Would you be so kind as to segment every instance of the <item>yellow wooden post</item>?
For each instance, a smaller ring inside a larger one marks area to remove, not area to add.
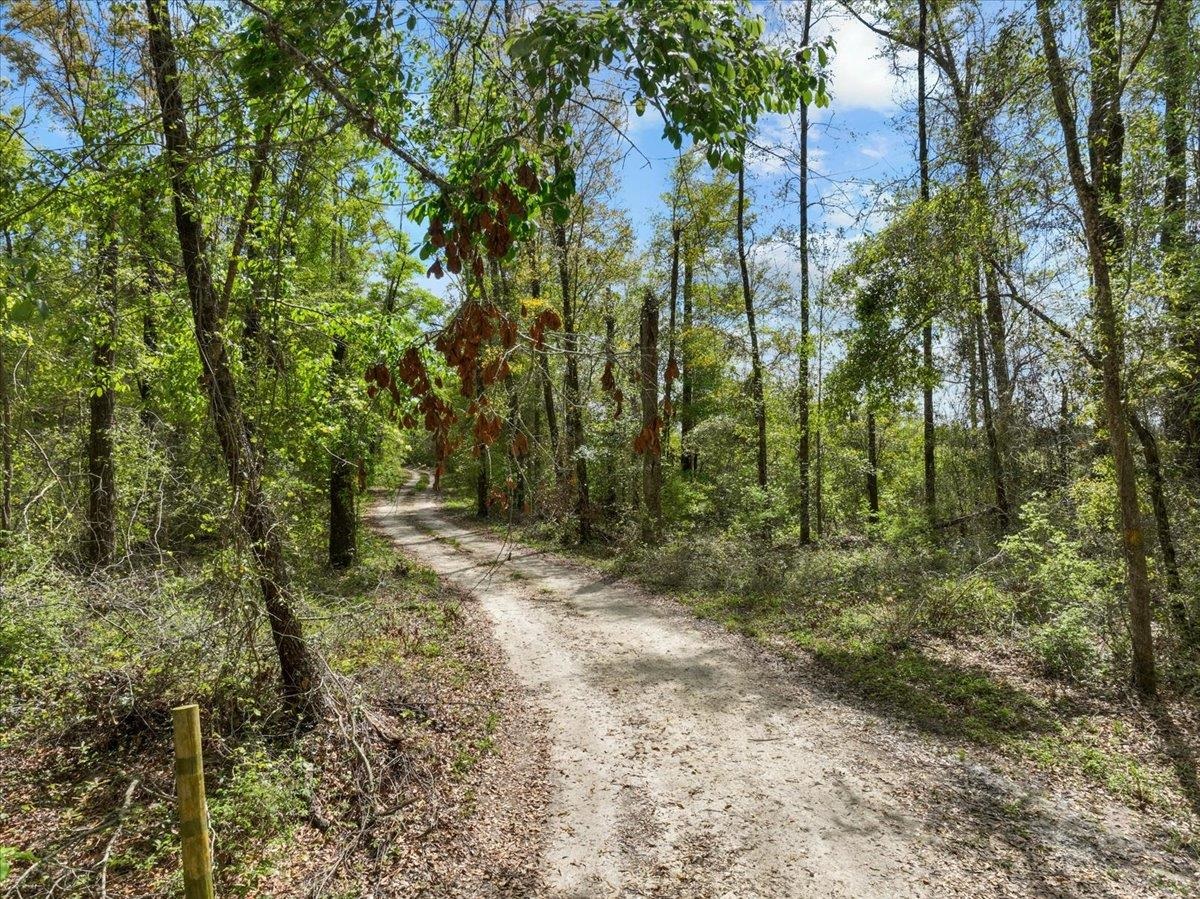
[[[175,762],[185,893],[186,899],[214,899],[206,801],[205,797],[199,709],[194,703],[172,709],[174,730]]]

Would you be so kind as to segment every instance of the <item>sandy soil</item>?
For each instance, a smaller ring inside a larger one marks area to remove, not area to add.
[[[765,658],[745,641],[699,622],[668,602],[569,562],[458,524],[442,513],[435,494],[408,489],[374,505],[371,521],[406,553],[478,599],[521,682],[536,696],[548,716],[552,792],[543,843],[544,890],[551,896],[894,897],[937,895],[1113,896],[1186,894],[1191,874],[1141,846],[1109,809],[1085,809],[1039,799],[1039,792],[901,730]],[[1022,809],[1018,825],[1007,819],[1013,802]]]

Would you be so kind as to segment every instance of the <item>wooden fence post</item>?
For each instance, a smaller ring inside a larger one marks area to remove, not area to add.
[[[173,708],[175,762],[185,894],[186,899],[214,899],[206,801],[205,797],[199,709],[196,703]]]

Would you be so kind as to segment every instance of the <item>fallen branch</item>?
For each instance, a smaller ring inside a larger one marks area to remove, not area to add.
[[[133,796],[141,780],[136,776],[131,779],[125,792],[123,801],[117,812],[113,831],[106,843],[105,848],[99,866],[100,877],[99,892],[101,899],[107,899],[107,870],[113,847],[120,834],[126,814],[131,804]]]

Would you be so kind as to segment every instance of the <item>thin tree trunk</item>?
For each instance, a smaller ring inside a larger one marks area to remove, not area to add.
[[[809,353],[810,300],[808,190],[808,103],[802,101],[800,108],[799,155],[800,295],[800,346],[801,356],[798,391],[799,444],[798,449],[800,520],[800,541],[803,546],[811,542],[810,500],[810,386]],[[810,40],[812,0],[805,0],[802,39],[803,45],[807,46]]]
[[[260,458],[250,438],[222,333],[223,324],[204,233],[199,217],[200,203],[190,169],[192,149],[186,123],[167,0],[146,0],[149,29],[149,50],[162,117],[166,156],[168,160],[176,226],[180,243],[204,385],[231,485],[241,505],[240,524],[248,539],[258,568],[259,583],[279,660],[284,699],[295,712],[307,715],[317,712],[324,702],[318,663],[305,640],[302,624],[293,607],[281,528],[263,490]]]
[[[757,433],[756,452],[757,482],[760,487],[767,487],[767,447],[766,414],[763,381],[763,375],[745,242],[744,210],[745,212],[744,158],[738,172],[737,205],[737,245],[743,297],[749,333],[751,354],[751,398]]]
[[[116,537],[116,490],[113,454],[113,431],[115,423],[115,400],[118,270],[118,251],[114,235],[115,223],[110,222],[99,253],[100,273],[103,284],[99,293],[99,320],[96,324],[92,340],[92,387],[89,399],[89,424],[87,453],[88,473],[88,506],[86,542],[88,561],[96,568],[112,562]]]
[[[1004,471],[1004,463],[1000,448],[988,377],[987,342],[985,336],[985,325],[981,314],[977,312],[973,317],[976,334],[979,373],[978,384],[989,455],[989,463],[993,481],[995,501],[999,514],[1002,528],[1007,528],[1010,522],[1010,510]]]
[[[330,454],[329,493],[330,506],[329,525],[329,560],[332,568],[340,570],[352,567],[357,557],[356,533],[357,529],[354,492],[355,466],[348,457],[346,449],[347,439],[334,442]],[[344,427],[346,423],[344,405],[340,398],[342,382],[345,376],[345,364],[347,349],[345,340],[340,336],[334,338],[330,376],[331,399]]]
[[[651,539],[658,534],[661,524],[661,446],[662,422],[658,413],[658,362],[659,306],[653,291],[647,291],[641,308],[639,334],[641,417],[642,492],[644,501],[643,539]]]
[[[1176,593],[1183,589],[1172,534],[1166,497],[1165,484],[1157,440],[1149,426],[1141,420],[1137,413],[1129,409],[1129,422],[1140,442],[1147,471],[1159,545],[1162,554],[1168,592]],[[1182,623],[1187,624],[1186,610],[1182,616]],[[1172,612],[1176,612],[1176,605],[1172,603]]]
[[[12,412],[12,401],[6,355],[8,328],[8,299],[6,291],[0,298],[0,533],[0,548],[2,550],[12,529],[12,515],[11,506],[14,470],[13,465]],[[11,234],[6,229],[4,233],[6,252],[11,262],[14,256]]]
[[[489,518],[490,510],[490,476],[489,465],[490,459],[489,448],[481,442],[475,442],[474,453],[478,461],[478,467],[476,475],[476,518]],[[474,372],[474,394],[476,403],[480,403],[483,399],[485,394],[482,376],[481,364],[476,360]]]
[[[607,455],[606,468],[606,478],[607,484],[604,502],[606,512],[610,515],[615,515],[617,504],[617,483],[618,477],[615,452]],[[617,374],[617,361],[615,351],[615,330],[616,324],[614,315],[610,312],[605,315],[605,337],[604,350],[606,370],[612,373],[614,380],[614,388]],[[614,420],[616,415],[616,404],[614,399]]]
[[[1176,396],[1169,409],[1168,425],[1171,435],[1184,442],[1184,465],[1193,475],[1200,474],[1200,325],[1195,321],[1196,299],[1184,276],[1188,265],[1187,204],[1187,155],[1188,93],[1193,72],[1189,42],[1189,0],[1162,0],[1160,79],[1163,102],[1163,129],[1165,164],[1163,187],[1163,217],[1160,236],[1165,286],[1176,329],[1175,344],[1185,360]]]
[[[691,475],[695,473],[698,460],[696,450],[689,445],[689,438],[695,426],[693,362],[689,353],[689,342],[692,338],[694,313],[693,306],[693,286],[694,268],[686,249],[684,253],[682,294],[683,298],[683,320],[680,342],[681,391],[680,404],[681,448],[681,469],[684,474]]]
[[[923,433],[924,497],[927,519],[933,521],[936,514],[936,481],[935,426],[933,402],[933,379],[934,373],[932,312],[922,328],[922,355],[924,371],[923,402]],[[930,200],[928,148],[926,113],[926,90],[925,67],[927,36],[927,0],[919,0],[918,83],[918,142],[921,200],[926,203]]]
[[[558,267],[563,310],[563,326],[565,363],[564,394],[566,425],[566,465],[574,465],[576,496],[576,510],[580,541],[588,541],[591,535],[590,506],[586,457],[579,451],[584,445],[582,400],[578,370],[578,350],[576,314],[570,281],[566,228],[564,224],[556,224],[555,237],[558,253]]]
[[[539,377],[545,413],[552,460],[552,468],[556,483],[560,478],[560,443],[556,409],[548,353],[541,349],[537,354]],[[530,285],[532,299],[536,302],[541,297],[541,280],[535,276]]]
[[[513,473],[512,506],[515,512],[526,512],[527,494],[527,478],[523,459],[525,451],[519,449],[518,439],[524,432],[520,400],[514,377],[510,374],[504,379],[508,410],[509,462]]]
[[[866,419],[867,456],[867,466],[866,483],[868,502],[868,522],[875,523],[879,520],[879,508],[878,468],[876,421],[874,411],[868,408]]]
[[[1093,282],[1092,299],[1102,372],[1104,410],[1114,464],[1128,591],[1128,611],[1133,657],[1133,681],[1142,696],[1152,697],[1158,688],[1151,620],[1151,597],[1135,470],[1129,444],[1122,378],[1123,348],[1111,280],[1111,260],[1119,258],[1124,241],[1123,225],[1120,218],[1124,124],[1121,109],[1121,62],[1116,0],[1085,0],[1085,21],[1091,60],[1090,72],[1091,110],[1087,123],[1088,151],[1091,164],[1090,176],[1082,159],[1067,74],[1059,53],[1056,28],[1051,19],[1051,0],[1036,0],[1037,15],[1055,108],[1063,134],[1069,172],[1082,214]]]
[[[1002,435],[1011,421],[1012,388],[1007,351],[1007,343],[1003,317],[1003,308],[995,269],[987,264],[984,268],[985,304],[985,312],[991,359],[991,370],[996,389],[996,401],[995,406],[998,416],[997,429]]]
[[[971,333],[967,334],[964,340],[964,345],[960,351],[966,359],[968,368],[967,401],[967,406],[966,410],[969,428],[972,433],[979,428],[979,369],[980,361],[976,342],[975,325],[971,325]]]
[[[673,384],[678,372],[676,356],[676,330],[679,284],[679,275],[681,244],[681,228],[675,224],[672,233],[672,260],[670,280],[670,301],[668,325],[668,349],[664,383],[663,441],[669,447],[673,424],[674,411],[673,398]]]
[[[819,303],[818,308],[818,316],[816,350],[816,406],[818,413],[818,425],[814,434],[815,452],[815,468],[813,501],[816,524],[816,535],[818,540],[823,539],[825,530],[823,491],[823,429],[822,425],[824,358],[825,341],[824,336],[824,303]]]

